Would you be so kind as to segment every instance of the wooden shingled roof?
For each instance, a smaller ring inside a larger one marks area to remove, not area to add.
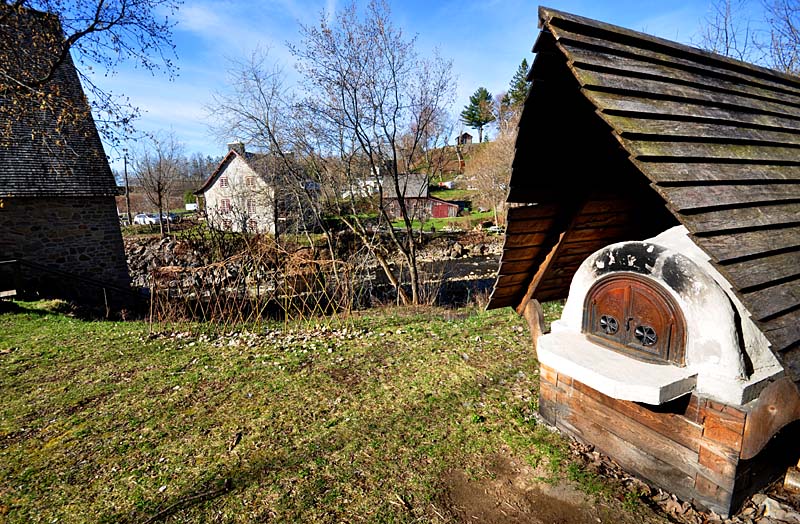
[[[14,104],[15,111],[0,111],[0,197],[79,196],[111,196],[119,193],[73,62],[68,54],[47,86],[51,95],[41,107],[36,97],[15,97],[3,93],[7,87],[0,80],[0,104]],[[0,47],[0,62],[11,72],[44,66],[53,61],[58,51],[40,43],[63,42],[63,34],[55,16],[31,10],[21,9],[5,18],[0,27],[0,37],[4,43]],[[41,40],[30,37],[34,31],[47,35]]]
[[[648,238],[674,225],[684,224],[695,242],[726,277],[796,379],[800,378],[800,79],[651,36],[546,8],[539,8],[541,32],[534,48],[536,57],[529,76],[532,87],[521,117],[510,186],[507,234],[499,274],[489,308],[512,306],[521,312],[529,299],[548,300],[565,298],[577,266],[591,253],[612,242]]]

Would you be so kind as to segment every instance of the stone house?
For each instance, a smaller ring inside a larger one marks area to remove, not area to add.
[[[216,229],[237,232],[264,233],[275,235],[292,226],[299,225],[308,227],[312,221],[308,216],[308,206],[304,206],[302,201],[313,195],[318,188],[310,181],[306,187],[291,188],[289,181],[281,174],[278,161],[270,156],[246,151],[242,142],[228,144],[229,151],[215,170],[195,193],[201,200],[209,226]]]
[[[110,302],[113,297],[123,297],[131,287],[115,203],[118,190],[72,60],[68,54],[58,67],[51,82],[60,94],[47,108],[27,107],[14,114],[0,111],[0,216],[0,291],[16,290],[18,294]],[[60,27],[46,14],[30,11],[31,21],[21,25],[31,30],[54,31],[63,39]],[[49,59],[30,52],[23,55],[29,60]],[[65,114],[65,107],[69,112],[69,122],[56,122]]]

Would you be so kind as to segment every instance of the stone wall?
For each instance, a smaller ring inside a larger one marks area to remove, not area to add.
[[[24,198],[3,198],[0,210],[0,260],[19,259],[98,282],[127,289],[130,283],[116,208],[113,197],[28,197]],[[69,282],[64,275],[49,274],[49,278],[42,278],[45,272],[37,276],[34,268],[24,267],[19,270],[25,280],[58,281],[56,287],[80,289],[90,285],[85,281]],[[41,289],[36,292],[44,296],[53,294],[50,289]]]

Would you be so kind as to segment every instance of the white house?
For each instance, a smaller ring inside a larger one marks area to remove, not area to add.
[[[238,232],[254,232],[276,234],[276,219],[281,202],[281,198],[276,198],[276,184],[266,182],[275,178],[270,172],[270,167],[267,156],[246,152],[243,143],[231,143],[227,154],[214,171],[195,194],[202,197],[209,225],[213,228]]]

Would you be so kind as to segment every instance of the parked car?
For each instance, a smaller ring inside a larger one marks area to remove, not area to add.
[[[154,225],[160,223],[158,215],[153,214],[141,213],[136,215],[133,219],[133,224],[138,225]]]
[[[175,213],[166,213],[162,214],[162,220],[167,220],[171,223],[178,223],[182,220],[181,216]]]

